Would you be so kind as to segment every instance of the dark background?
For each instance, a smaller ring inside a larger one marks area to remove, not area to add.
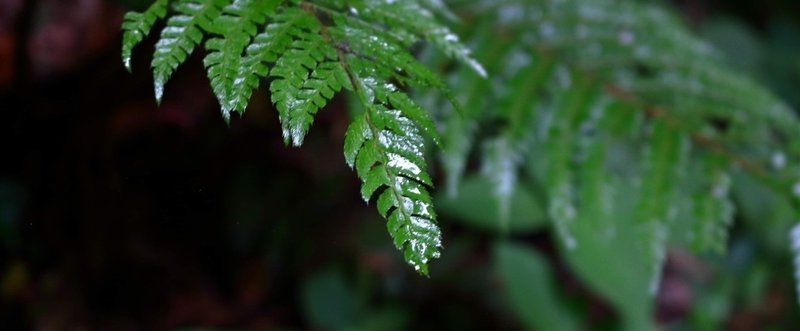
[[[442,219],[447,247],[442,260],[434,263],[432,279],[421,278],[402,262],[374,209],[358,199],[358,180],[345,165],[340,148],[348,116],[341,99],[320,113],[303,148],[284,147],[277,118],[264,90],[259,90],[243,118],[234,117],[229,127],[221,120],[197,51],[168,84],[162,105],[155,105],[148,68],[154,35],[135,51],[132,75],[121,64],[119,24],[125,9],[141,8],[142,3],[93,0],[0,0],[0,225],[0,330],[165,330],[197,326],[236,329],[304,329],[325,328],[315,321],[313,298],[331,299],[338,310],[330,318],[353,316],[367,309],[369,317],[410,330],[515,329],[519,327],[497,301],[496,285],[487,274],[487,235]],[[772,87],[796,106],[800,74],[800,1],[687,1],[674,3],[694,29],[731,53],[732,64]],[[791,284],[774,284],[758,294],[756,308],[735,309],[726,322],[727,330],[790,330],[784,315],[797,308]],[[688,286],[668,276],[666,283],[676,286],[660,295],[657,316],[664,324],[682,320],[696,303]],[[590,318],[600,328],[614,314],[560,268],[565,289],[590,303]],[[520,237],[547,252],[553,250],[545,233]]]

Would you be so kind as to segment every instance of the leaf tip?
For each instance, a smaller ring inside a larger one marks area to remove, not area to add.
[[[157,77],[154,82],[154,93],[157,104],[160,105],[161,103],[164,91],[164,82],[162,78]]]
[[[231,117],[230,113],[231,113],[230,109],[225,108],[227,107],[222,107],[221,110],[221,114],[223,119],[225,123],[229,128],[230,124],[230,121]]]
[[[132,69],[130,56],[124,56],[123,59],[123,64],[126,69],[129,72],[127,73],[132,73]]]
[[[477,60],[473,59],[469,59],[467,63],[471,68],[476,73],[483,78],[486,79],[488,78],[488,74],[486,70]]]

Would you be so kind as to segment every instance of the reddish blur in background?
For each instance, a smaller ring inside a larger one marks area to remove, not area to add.
[[[197,53],[175,74],[159,107],[154,102],[148,66],[154,35],[135,51],[133,73],[125,72],[120,59],[120,22],[125,10],[143,8],[148,1],[60,0],[0,0],[0,152],[3,156],[0,165],[0,330],[166,330],[196,326],[235,329],[325,329],[315,323],[308,297],[332,300],[339,316],[354,316],[357,306],[373,305],[377,316],[402,329],[512,330],[520,327],[498,308],[494,284],[485,284],[488,255],[484,234],[455,225],[445,225],[448,247],[435,279],[418,278],[400,259],[374,210],[358,199],[358,181],[344,163],[340,150],[347,117],[341,99],[320,113],[303,149],[285,147],[266,91],[258,91],[246,115],[224,125]],[[742,69],[763,67],[752,63],[769,63],[755,74],[798,107],[796,88],[800,71],[799,12],[797,1],[683,1],[675,1],[695,30],[713,35],[718,21],[730,22],[759,44],[760,53],[740,54]],[[702,263],[689,256],[672,254],[656,316],[663,321],[684,320],[694,297],[687,279],[703,279],[706,271]],[[794,309],[793,295],[783,283],[759,293],[756,307],[740,309],[729,318],[727,330],[754,330],[771,325],[780,331],[787,311]],[[592,323],[607,325],[609,309],[559,269],[567,292],[581,294],[593,306]],[[521,238],[552,254],[552,244],[545,233]],[[334,289],[314,297],[316,288]],[[730,49],[747,53],[736,43]]]

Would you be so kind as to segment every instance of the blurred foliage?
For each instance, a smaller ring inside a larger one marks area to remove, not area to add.
[[[14,30],[15,49],[21,62],[11,86],[0,84],[0,107],[7,115],[0,128],[4,148],[11,157],[0,168],[0,329],[173,330],[561,330],[796,330],[800,324],[787,234],[797,217],[792,201],[740,168],[730,172],[734,218],[724,255],[715,250],[698,253],[683,250],[697,239],[687,235],[671,236],[659,290],[651,295],[648,271],[632,272],[642,258],[631,226],[609,234],[587,226],[573,233],[581,245],[569,255],[551,232],[547,196],[535,174],[546,172],[547,160],[533,155],[523,161],[519,184],[510,191],[507,206],[497,199],[493,180],[485,178],[475,152],[465,165],[467,172],[455,193],[439,188],[434,197],[445,241],[442,258],[432,265],[430,280],[414,275],[387,237],[384,222],[358,197],[359,185],[330,144],[341,144],[348,118],[344,100],[336,99],[321,113],[301,150],[284,149],[281,128],[264,90],[258,90],[246,115],[225,127],[198,56],[187,60],[195,67],[174,75],[173,90],[158,110],[151,100],[150,77],[144,65],[128,76],[118,62],[118,41],[85,32],[86,39],[59,32],[100,30],[105,25],[82,23],[78,20],[120,20],[123,10],[114,2],[86,0],[60,3],[28,1],[17,25],[82,27],[74,30],[29,28]],[[795,108],[800,108],[800,9],[795,1],[686,1],[675,5],[696,34],[716,45],[729,65],[769,87]],[[628,211],[635,208],[634,183],[617,182],[611,211],[601,217],[580,215],[578,221],[636,224]],[[26,39],[49,33],[63,43],[51,49],[25,46]],[[623,170],[640,156],[612,147],[613,166]],[[40,61],[56,58],[77,58],[59,71],[37,71]],[[692,218],[679,213],[670,229],[675,234],[694,233]],[[793,159],[781,160],[772,144],[760,156],[770,160],[768,168]],[[117,7],[93,18],[77,14],[108,5]],[[455,12],[463,21],[452,26],[471,29],[469,10]],[[131,9],[144,10],[150,1],[121,1]],[[480,137],[493,136],[503,123],[479,130]],[[676,204],[689,204],[694,195],[680,190]],[[143,40],[147,49],[156,43],[152,38]],[[49,50],[51,58],[36,55]],[[93,52],[65,52],[74,48]]]

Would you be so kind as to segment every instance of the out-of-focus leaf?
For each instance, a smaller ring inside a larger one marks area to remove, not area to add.
[[[495,269],[502,282],[509,305],[527,330],[556,331],[571,331],[583,329],[576,318],[567,310],[555,291],[556,285],[546,260],[535,251],[517,244],[505,243],[500,243],[494,246]]]
[[[579,244],[573,249],[564,248],[563,253],[569,264],[580,278],[612,304],[618,311],[622,319],[623,331],[643,331],[656,330],[651,317],[652,304],[648,289],[651,276],[646,258],[637,244],[637,233],[632,213],[636,191],[630,183],[618,179],[613,186],[620,189],[607,191],[606,194],[615,194],[613,207],[608,213],[588,214],[579,214],[575,223],[575,239]]]
[[[334,331],[345,330],[352,325],[355,319],[356,309],[356,303],[351,290],[343,277],[340,273],[333,271],[325,271],[312,277],[305,282],[302,293],[303,307],[307,321],[316,328],[324,330],[332,330]]]
[[[474,176],[463,180],[458,195],[453,197],[443,194],[436,197],[437,206],[442,214],[449,216],[454,220],[474,228],[497,232],[501,231],[502,225],[498,217],[499,213],[499,207],[496,199],[493,199],[492,184],[486,177]],[[516,185],[511,195],[509,207],[508,230],[515,233],[528,232],[534,231],[546,226],[546,217],[540,204],[531,192],[525,187],[521,185]]]

